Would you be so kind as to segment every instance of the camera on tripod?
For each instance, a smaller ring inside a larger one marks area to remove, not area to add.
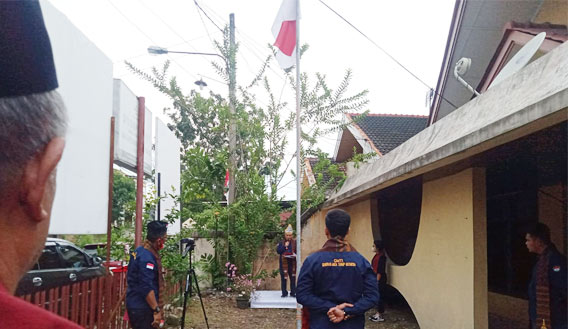
[[[195,248],[195,240],[191,238],[184,238],[180,240],[180,246],[183,251],[181,257],[185,258],[189,252],[190,256],[188,259],[188,267],[185,284],[184,296],[183,307],[183,311],[181,321],[181,329],[185,329],[185,321],[187,302],[188,297],[192,296],[192,291],[193,283],[195,283],[195,287],[197,291],[201,305],[207,329],[209,329],[209,325],[198,283],[197,276],[193,268],[192,262],[192,258],[191,254]]]
[[[195,240],[191,238],[184,238],[180,240],[180,244],[182,251],[183,249],[182,256],[183,257],[184,257],[188,254],[186,253],[193,251],[195,248]]]

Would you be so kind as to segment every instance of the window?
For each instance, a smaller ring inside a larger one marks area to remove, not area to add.
[[[55,248],[55,246],[46,246],[43,251],[38,262],[39,266],[39,269],[43,270],[46,269],[53,269],[60,268],[61,266],[59,257]],[[35,266],[34,269],[36,269]]]
[[[69,246],[59,246],[59,250],[60,250],[63,261],[65,267],[71,267],[76,268],[83,267],[87,267],[87,263],[84,254],[76,248]]]

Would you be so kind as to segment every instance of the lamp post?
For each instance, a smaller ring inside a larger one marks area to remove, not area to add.
[[[156,46],[150,46],[147,50],[150,55],[161,55],[171,53],[193,55],[216,56],[222,59],[225,63],[229,77],[229,105],[232,118],[231,118],[229,130],[229,177],[227,205],[232,204],[235,198],[235,192],[236,188],[235,181],[235,173],[237,165],[236,156],[236,125],[234,117],[235,113],[236,95],[235,97],[236,81],[235,48],[235,33],[234,14],[230,14],[230,22],[229,26],[230,32],[230,43],[229,58],[226,58],[219,54],[215,53],[176,51],[168,50],[167,48]],[[202,79],[195,82],[195,84],[202,88],[207,85]]]

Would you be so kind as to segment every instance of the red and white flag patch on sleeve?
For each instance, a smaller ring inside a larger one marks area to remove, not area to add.
[[[152,263],[147,263],[146,266],[147,269],[153,270],[154,268],[154,264]]]

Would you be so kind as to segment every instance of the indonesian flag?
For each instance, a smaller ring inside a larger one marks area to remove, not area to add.
[[[229,171],[227,168],[226,173],[224,185],[225,194],[224,192],[224,194],[226,198],[227,201],[228,199],[229,190],[228,188],[229,184],[229,180],[230,174],[229,176]]]
[[[272,33],[276,40],[274,44],[278,49],[276,56],[277,61],[282,69],[287,69],[294,66],[296,58],[296,20],[298,19],[297,14],[297,0],[283,0],[283,1],[277,15],[272,27]]]

